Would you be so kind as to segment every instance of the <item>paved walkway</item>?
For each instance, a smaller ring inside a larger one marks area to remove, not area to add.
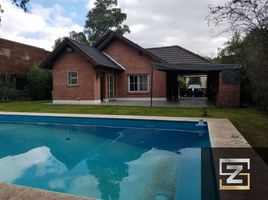
[[[215,105],[208,101],[209,100],[205,97],[183,97],[176,101],[170,101],[166,102],[160,101],[153,101],[153,106],[156,107],[215,107]],[[111,101],[113,102],[103,103],[101,104],[103,105],[111,105],[130,106],[150,106],[150,101]]]

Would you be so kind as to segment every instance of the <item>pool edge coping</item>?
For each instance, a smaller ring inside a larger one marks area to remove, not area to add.
[[[29,116],[60,117],[100,118],[117,119],[135,119],[152,120],[173,121],[177,121],[196,122],[202,118],[207,123],[210,143],[212,148],[218,147],[233,148],[249,148],[251,147],[244,137],[241,134],[230,121],[229,119],[218,118],[186,117],[177,117],[155,116],[148,116],[126,115],[110,115],[88,114],[80,114],[46,113],[40,113],[18,112],[0,112],[0,115],[25,115]],[[31,199],[29,195],[32,194],[39,196],[39,199],[54,200],[61,198],[71,200],[94,200],[90,198],[78,196],[61,193],[53,192],[45,190],[15,185],[12,184],[0,183],[0,194],[7,192],[2,188],[8,188],[11,190],[13,190],[12,195],[16,195],[14,191],[18,191],[20,198],[23,193],[25,198]],[[18,198],[15,197],[14,200]]]
[[[42,113],[20,112],[0,112],[0,115],[20,115],[35,116],[39,116],[50,117],[48,116],[57,117],[68,117],[91,118],[96,118],[119,119],[128,119],[153,120],[172,121],[176,121],[195,122],[202,119],[207,123],[209,132],[209,136],[211,147],[221,147],[232,148],[247,147],[251,147],[247,141],[230,121],[229,119],[223,118],[213,118],[191,117],[178,117],[156,116],[149,116],[127,115],[114,115],[92,114],[78,114],[56,113]]]

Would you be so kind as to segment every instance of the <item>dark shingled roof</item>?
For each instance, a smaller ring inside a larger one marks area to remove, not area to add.
[[[161,71],[171,71],[190,72],[205,72],[214,71],[233,70],[237,70],[241,68],[241,65],[239,64],[212,64],[214,63],[198,64],[180,63],[173,64],[155,63],[153,64],[153,68],[154,68]]]
[[[83,44],[77,41],[73,40],[69,38],[65,38],[63,42],[50,54],[46,60],[41,63],[41,67],[46,68],[52,68],[53,65],[57,56],[68,46],[72,48],[78,53],[82,56],[88,61],[92,63],[95,66],[104,67],[116,70],[122,70],[122,68],[115,63],[100,51],[97,49],[86,44]]]
[[[76,46],[92,59],[97,63],[97,65],[109,67],[115,69],[122,70],[122,68],[109,59],[109,58],[100,51],[97,49],[86,44],[83,44],[77,41],[70,39]]]
[[[179,46],[169,46],[167,47],[162,47],[150,48],[146,49],[146,50],[155,55],[159,57],[167,62],[172,64],[179,63],[183,63],[202,64],[208,63],[210,62],[206,59],[194,53]]]

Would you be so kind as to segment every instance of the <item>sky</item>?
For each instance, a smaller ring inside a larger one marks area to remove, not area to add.
[[[127,19],[124,23],[130,26],[131,33],[125,36],[143,47],[152,47],[178,45],[199,54],[203,56],[213,57],[217,55],[218,48],[222,48],[224,44],[228,39],[228,35],[218,35],[218,30],[208,25],[205,19],[209,12],[208,7],[209,4],[216,5],[221,4],[227,0],[117,0],[123,12],[127,13]],[[0,27],[0,37],[11,40],[40,47],[51,51],[55,40],[60,37],[67,36],[70,31],[82,31],[88,10],[94,6],[94,0],[30,0],[28,7],[29,12],[27,13],[11,4],[11,0],[0,0],[0,3],[5,12],[1,15],[2,21]]]

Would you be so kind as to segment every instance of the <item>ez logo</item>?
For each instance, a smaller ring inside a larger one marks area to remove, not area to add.
[[[220,190],[250,190],[250,173],[245,173],[246,170],[247,172],[250,168],[250,159],[246,158],[248,159],[240,158],[242,159],[219,159],[219,176],[223,178],[219,178],[219,184]]]

